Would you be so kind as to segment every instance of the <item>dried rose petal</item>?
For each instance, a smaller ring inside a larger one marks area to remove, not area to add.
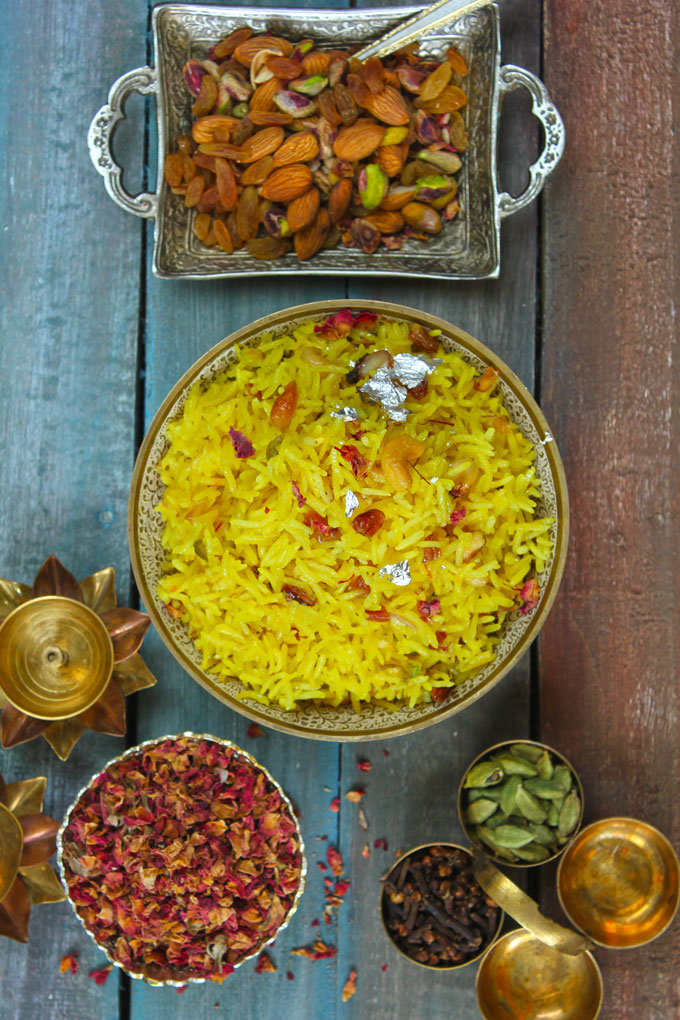
[[[341,876],[343,873],[343,861],[341,855],[337,849],[331,846],[329,846],[327,850],[327,860],[333,875],[337,877]]]
[[[355,477],[362,477],[365,475],[368,465],[366,458],[360,453],[356,446],[349,444],[344,444],[340,447],[336,448],[341,455],[349,464]]]
[[[328,869],[327,865],[323,862],[321,861],[317,861],[317,866],[322,872],[326,872]]]
[[[89,972],[88,976],[94,980],[96,985],[104,985],[106,982],[112,970],[112,965]]]
[[[343,897],[346,893],[350,887],[350,882],[347,880],[342,880],[335,883],[334,891],[334,895],[338,897]]]
[[[450,515],[450,519],[451,523],[455,525],[465,518],[466,514],[466,508],[462,507],[453,511]]]
[[[366,843],[363,848],[362,852],[362,856],[367,860],[370,856],[370,848],[368,844]]]
[[[367,772],[371,770],[372,766],[371,762],[367,759],[363,759],[357,762],[357,767],[362,771]]]
[[[311,926],[314,927],[319,927],[319,921],[318,919],[314,919],[311,923]]]
[[[339,797],[336,797],[331,800],[329,807],[329,810],[334,813],[338,813],[340,808],[340,801]]]
[[[254,448],[250,440],[242,433],[233,428],[233,426],[229,428],[229,433],[237,458],[241,459],[251,457],[254,453]]]
[[[247,732],[247,736],[252,739],[267,736],[261,729],[258,724],[253,722],[248,727]]]
[[[60,973],[65,973],[68,971],[75,975],[78,971],[79,965],[77,957],[75,954],[70,954],[62,957],[59,968]]]
[[[531,579],[523,585],[520,592],[521,606],[520,611],[521,615],[526,615],[535,608],[538,602],[540,594],[540,588],[536,579]]]
[[[384,838],[379,838],[374,841],[374,848],[377,849],[381,848],[387,852],[388,847],[387,842]]]
[[[441,608],[440,600],[435,598],[429,601],[419,600],[417,606],[420,617],[425,620],[439,613]]]
[[[383,972],[387,970],[388,968],[388,964],[384,964],[380,967]]]
[[[356,803],[360,802],[365,795],[366,791],[361,788],[356,788],[358,789],[350,790],[346,795],[346,799]]]
[[[342,1001],[345,1002],[349,1000],[356,992],[356,988],[357,970],[352,969],[347,980],[344,985],[342,993]]]
[[[291,483],[293,494],[300,508],[304,506],[306,502],[306,498],[302,496],[301,492],[297,484],[293,480]]]
[[[291,971],[287,971],[287,979],[290,981],[294,980],[294,975]]]
[[[255,972],[259,974],[266,972],[275,972],[277,968],[268,953],[263,951],[258,957],[255,967]]]

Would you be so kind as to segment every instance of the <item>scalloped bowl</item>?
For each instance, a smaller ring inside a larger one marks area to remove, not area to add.
[[[544,573],[538,576],[541,597],[534,612],[525,616],[513,611],[504,622],[495,660],[454,688],[445,702],[389,709],[381,705],[368,705],[357,715],[349,705],[337,707],[310,702],[295,711],[238,700],[236,696],[243,689],[238,678],[222,683],[201,667],[201,657],[181,620],[171,619],[156,591],[164,558],[161,542],[163,521],[156,509],[164,491],[157,467],[168,447],[167,424],[179,417],[189,391],[198,380],[207,384],[235,360],[240,345],[255,343],[263,332],[286,333],[310,320],[322,319],[348,306],[348,300],[315,302],[290,308],[259,319],[230,335],[202,356],[177,382],[158,410],[141,445],[132,479],[128,515],[129,548],[135,577],[143,601],[159,634],[188,674],[225,705],[259,723],[294,735],[320,739],[353,741],[388,738],[424,728],[461,711],[493,687],[517,663],[541,629],[558,590],[565,562],[569,527],[567,486],[561,459],[549,427],[534,399],[516,375],[489,349],[461,329],[433,315],[393,303],[355,300],[350,303],[354,311],[366,310],[441,331],[440,339],[445,349],[458,352],[481,372],[491,365],[500,371],[499,385],[508,413],[536,449],[536,467],[543,495],[537,511],[556,519],[551,534],[554,551]]]

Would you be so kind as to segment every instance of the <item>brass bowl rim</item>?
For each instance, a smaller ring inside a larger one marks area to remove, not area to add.
[[[96,693],[85,703],[78,707],[76,711],[72,711],[65,714],[57,714],[43,715],[33,711],[27,711],[25,707],[15,702],[0,683],[0,691],[5,697],[16,709],[32,718],[57,722],[72,718],[86,711],[100,699],[111,679],[115,663],[115,656],[112,639],[103,620],[93,609],[84,603],[68,597],[59,595],[45,595],[29,599],[14,608],[0,624],[0,640],[2,640],[2,632],[7,623],[17,616],[31,611],[31,607],[42,604],[53,602],[65,603],[70,606],[74,605],[91,617],[102,634],[106,635],[106,643],[110,661],[110,667],[105,681],[96,689]]]
[[[291,907],[282,923],[273,935],[249,954],[233,965],[235,970],[248,960],[252,959],[273,943],[287,927],[296,912],[305,889],[308,866],[300,823],[292,803],[280,784],[274,779],[268,769],[257,761],[254,756],[232,741],[209,734],[199,734],[188,730],[177,734],[170,734],[146,740],[126,750],[108,761],[83,785],[66,811],[56,838],[57,847],[56,852],[61,881],[66,893],[66,897],[78,921],[99,950],[103,952],[111,964],[118,968],[132,978],[142,980],[152,986],[182,987],[188,984],[201,984],[209,981],[207,977],[188,977],[181,980],[152,978],[139,971],[130,969],[114,958],[87,927],[77,911],[70,894],[63,861],[63,838],[70,821],[70,816],[80,799],[101,774],[117,763],[142,751],[168,740],[177,740],[184,737],[193,739],[210,741],[237,752],[262,772],[277,791],[286,805],[295,824],[300,847],[301,862],[299,884]]]
[[[6,874],[11,877],[5,879],[4,883],[0,887],[0,904],[10,892],[17,878],[19,871],[23,849],[23,830],[19,821],[12,811],[4,804],[0,803],[0,817],[4,818],[7,825],[15,830],[15,833],[18,837],[18,850],[15,855],[16,861],[8,862],[12,865]]]
[[[675,904],[667,922],[659,931],[644,940],[628,945],[614,945],[600,941],[590,933],[583,930],[573,919],[562,898],[561,880],[564,861],[569,859],[565,856],[561,859],[558,865],[556,877],[556,884],[559,903],[570,922],[579,931],[583,932],[592,943],[605,949],[619,951],[639,948],[650,943],[665,933],[676,918],[680,904],[680,861],[678,854],[668,838],[657,828],[650,823],[630,816],[611,816],[591,822],[582,828],[564,849],[572,849],[577,837],[584,838],[590,830],[607,823],[620,822],[633,822],[652,831],[658,839],[666,845],[670,858],[674,863],[679,880]]]
[[[502,866],[518,868],[526,868],[539,867],[549,863],[562,855],[571,842],[580,833],[584,814],[584,797],[583,788],[578,774],[567,758],[553,747],[542,742],[528,739],[513,739],[502,741],[489,747],[474,759],[463,772],[458,789],[457,807],[459,820],[465,834],[475,848],[479,850],[495,863]],[[510,862],[494,855],[490,848],[475,840],[469,831],[463,816],[463,798],[465,777],[476,764],[490,754],[499,749],[514,744],[527,744],[543,748],[558,757],[570,770],[577,786],[581,803],[581,808],[577,822],[572,832],[564,845],[551,856],[542,861],[536,862]]]
[[[351,742],[390,738],[417,731],[446,719],[471,705],[495,686],[516,664],[540,632],[557,595],[565,567],[569,536],[569,501],[566,477],[560,453],[551,428],[532,394],[510,367],[493,351],[466,331],[445,319],[411,307],[392,302],[345,298],[298,304],[256,319],[231,333],[199,357],[181,376],[160,405],[146,431],[135,461],[130,488],[127,525],[129,552],[135,580],[143,602],[158,634],[185,671],[216,699],[247,718],[272,729],[309,739]],[[293,319],[323,317],[348,307],[399,318],[403,321],[416,321],[450,335],[469,352],[499,370],[501,379],[522,403],[544,443],[554,484],[558,510],[557,521],[556,550],[552,575],[547,578],[545,598],[505,662],[462,701],[447,705],[423,718],[392,726],[359,731],[339,729],[332,725],[322,729],[311,729],[295,722],[295,712],[284,721],[273,718],[256,703],[235,698],[197,665],[176,643],[157,607],[143,568],[139,547],[138,507],[142,480],[152,446],[167,422],[169,413],[179,397],[206,366],[228,348],[238,345],[266,330],[282,326]]]
[[[484,953],[480,961],[475,978],[475,989],[478,1008],[484,1020],[493,1020],[483,1012],[479,997],[480,978],[489,955],[506,940],[520,933],[525,937],[533,938],[538,942],[542,941],[522,926],[503,934],[492,943]],[[587,957],[593,973],[596,977],[599,993],[597,1010],[589,1020],[597,1020],[602,1008],[604,988],[602,974],[600,967],[592,953],[588,950],[584,950],[583,955]],[[555,953],[560,951],[554,948]]]
[[[477,954],[462,962],[448,966],[440,966],[423,963],[408,955],[394,940],[385,922],[383,907],[384,891],[384,882],[405,859],[420,851],[436,846],[441,846],[461,850],[469,856],[472,864],[473,857],[469,849],[459,844],[446,841],[433,841],[411,848],[395,860],[381,881],[381,886],[378,909],[383,930],[392,946],[408,961],[431,972],[447,972],[459,970],[473,963],[478,962],[495,943],[498,939],[505,919],[505,912],[497,903],[499,914],[498,923],[489,943],[479,950]]]

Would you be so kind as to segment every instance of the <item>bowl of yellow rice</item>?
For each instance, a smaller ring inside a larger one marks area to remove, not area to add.
[[[493,352],[458,328],[430,314],[389,303],[323,301],[291,308],[255,321],[214,346],[185,373],[162,404],[142,443],[132,479],[128,525],[132,565],[141,596],[159,634],[188,673],[221,701],[255,721],[296,735],[335,740],[379,739],[422,728],[465,708],[505,676],[537,635],[555,597],[563,571],[568,537],[568,497],[561,459],[547,422],[525,386]]]

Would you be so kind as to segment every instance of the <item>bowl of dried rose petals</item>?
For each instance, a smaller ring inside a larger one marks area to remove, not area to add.
[[[59,866],[71,905],[88,933],[114,964],[133,977],[155,984],[183,985],[188,982],[221,981],[246,960],[255,955],[289,923],[304,890],[306,869],[302,836],[290,801],[265,769],[232,743],[210,736],[188,733],[146,741],[108,763],[83,789],[67,813],[58,837]]]

